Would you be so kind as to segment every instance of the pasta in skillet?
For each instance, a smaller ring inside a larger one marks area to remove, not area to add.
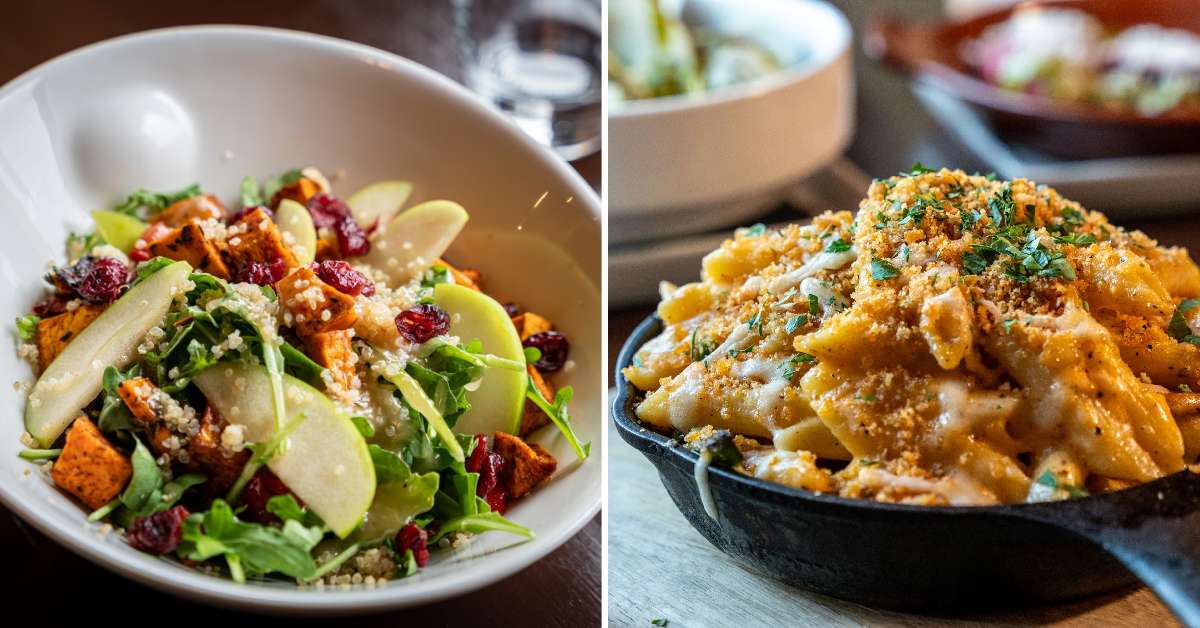
[[[1144,234],[1112,226],[1105,217],[1028,180],[999,181],[958,171],[922,169],[873,183],[857,214],[825,213],[805,226],[743,229],[704,259],[701,282],[665,288],[658,312],[666,329],[643,347],[623,374],[646,395],[636,408],[640,420],[661,430],[687,432],[689,442],[729,429],[742,455],[739,471],[808,490],[886,501],[959,505],[1040,501],[1113,490],[1180,471],[1200,453],[1200,370],[1200,286],[1200,272],[1183,249],[1162,247]]]

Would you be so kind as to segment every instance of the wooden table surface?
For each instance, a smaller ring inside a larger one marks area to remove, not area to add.
[[[36,2],[5,3],[0,35],[0,84],[46,60],[89,43],[137,31],[177,25],[214,23],[263,25],[307,31],[357,41],[403,55],[458,80],[462,78],[454,41],[449,0],[252,0],[207,0],[203,2],[136,2],[128,0],[40,0]],[[0,506],[0,546],[6,549],[6,598],[37,614],[40,622],[65,622],[76,613],[92,622],[117,617],[137,623],[137,618],[166,618],[160,625],[177,625],[180,618],[212,626],[245,624],[244,615],[186,602],[120,578],[72,554],[28,526]],[[536,564],[506,580],[470,595],[417,609],[346,620],[319,620],[322,626],[405,626],[594,626],[601,622],[601,528],[599,515],[567,543]],[[572,164],[598,190],[601,159],[598,154]],[[289,626],[308,622],[288,619]]]

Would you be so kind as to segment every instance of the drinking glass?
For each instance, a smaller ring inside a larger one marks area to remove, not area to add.
[[[511,117],[524,131],[568,160],[578,159],[599,150],[601,129],[601,0],[453,0],[466,85],[491,104]]]

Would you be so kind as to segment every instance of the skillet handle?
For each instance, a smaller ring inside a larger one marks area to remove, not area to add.
[[[1096,543],[1111,554],[1151,589],[1185,626],[1200,626],[1200,475],[1185,471],[1142,486],[1092,498],[1046,505],[1023,514],[1044,523],[1069,530]]]

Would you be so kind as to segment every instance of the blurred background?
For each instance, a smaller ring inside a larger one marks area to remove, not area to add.
[[[916,162],[1045,183],[1126,227],[1141,229],[1167,245],[1200,246],[1200,81],[1200,3],[1195,0],[1079,0],[1045,3],[990,0],[659,0],[656,12],[649,0],[609,0],[609,353],[610,369],[632,328],[654,312],[660,280],[681,284],[699,279],[700,260],[740,226],[800,221],[823,210],[855,210],[872,179],[910,170]],[[609,559],[610,618],[620,625],[644,624],[647,617],[664,617],[673,625],[740,625],[753,616],[787,617],[791,624],[828,626],[1069,625],[1177,625],[1173,618],[1145,588],[1059,606],[929,617],[873,609],[787,587],[743,571],[695,532],[670,501],[649,464],[610,430]],[[720,582],[719,591],[698,584]]]
[[[60,54],[94,42],[142,30],[193,24],[247,24],[299,30],[351,40],[400,54],[470,86],[495,107],[519,119],[519,125],[538,140],[554,146],[598,190],[601,170],[599,97],[600,13],[598,0],[208,0],[204,2],[144,2],[129,0],[48,0],[44,2],[4,3],[5,24],[0,42],[0,84]],[[392,626],[411,623],[424,626],[499,625],[578,626],[600,623],[601,521],[599,515],[571,540],[531,567],[502,582],[462,598],[407,611],[336,621],[336,626]],[[0,508],[0,545],[8,551],[9,564],[20,566],[20,578],[8,578],[7,594],[30,608],[56,608],[64,618],[77,612],[94,619],[97,609],[118,607],[118,612],[178,621],[240,624],[246,616],[184,601],[141,586],[99,568],[53,542]],[[238,116],[238,94],[227,94],[228,116]],[[305,85],[279,99],[303,98]],[[289,625],[304,625],[309,620],[289,619]]]

